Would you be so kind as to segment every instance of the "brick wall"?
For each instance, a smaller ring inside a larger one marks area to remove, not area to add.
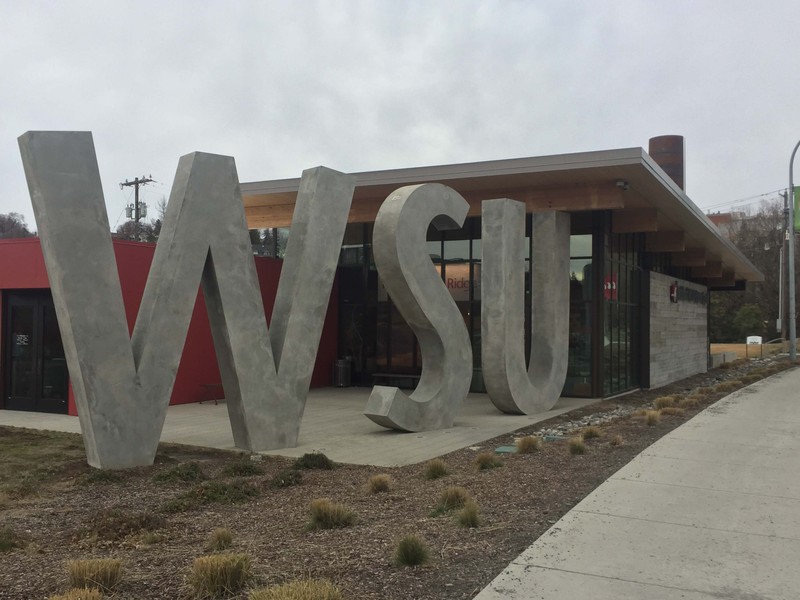
[[[650,272],[650,388],[656,388],[685,377],[706,371],[708,362],[707,329],[707,287],[680,280],[657,273]],[[670,298],[670,286],[677,282],[678,286],[678,303],[673,303]]]

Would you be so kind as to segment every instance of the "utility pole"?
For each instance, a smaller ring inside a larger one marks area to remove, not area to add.
[[[796,309],[795,286],[795,246],[794,223],[795,212],[794,199],[793,164],[798,148],[800,148],[800,141],[798,141],[793,150],[790,158],[789,171],[789,187],[787,191],[791,218],[788,231],[789,235],[789,250],[788,257],[789,279],[788,283],[789,307],[788,306],[789,316],[790,360],[796,361]]]
[[[135,224],[134,229],[134,239],[138,242],[139,232],[139,223],[141,219],[146,216],[147,205],[139,202],[139,187],[155,181],[150,177],[143,176],[140,178],[136,178],[130,182],[126,179],[125,183],[120,183],[120,189],[127,187],[134,186],[135,198],[133,204],[126,207],[126,216],[130,219],[132,218]]]

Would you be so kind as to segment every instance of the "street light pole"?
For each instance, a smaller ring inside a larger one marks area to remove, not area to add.
[[[789,189],[788,189],[790,213],[789,234],[789,249],[788,258],[789,280],[788,286],[789,304],[788,311],[789,315],[790,358],[792,361],[796,360],[796,309],[795,286],[795,262],[794,215],[795,211],[794,198],[793,169],[793,165],[796,154],[800,145],[800,141],[798,141],[793,150],[791,155],[789,169]]]

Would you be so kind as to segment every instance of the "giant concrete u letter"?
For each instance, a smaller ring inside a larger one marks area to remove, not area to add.
[[[565,380],[568,364],[570,219],[567,213],[551,211],[533,213],[532,254],[531,358],[527,369],[524,353],[524,322],[525,204],[508,199],[496,199],[482,202],[482,366],[485,385],[492,402],[503,412],[515,414],[533,414],[549,410],[559,398]]]
[[[416,390],[409,396],[394,387],[374,386],[365,411],[367,417],[382,426],[403,431],[420,431],[452,427],[455,415],[469,390],[472,373],[472,355],[469,337],[462,317],[453,299],[431,261],[426,248],[426,232],[431,222],[438,230],[457,229],[463,224],[469,208],[467,202],[455,190],[439,184],[401,187],[388,197],[379,210],[373,231],[373,249],[377,268],[382,281],[401,314],[417,336],[422,354],[422,374]]]
[[[153,463],[198,289],[202,283],[235,442],[241,448],[255,451],[295,446],[354,187],[353,178],[321,167],[304,172],[296,204],[295,217],[273,316],[277,336],[268,333],[234,161],[229,157],[195,152],[180,159],[165,219],[132,337],[128,333],[121,291],[91,133],[28,132],[19,141],[89,461],[96,468],[123,468]]]

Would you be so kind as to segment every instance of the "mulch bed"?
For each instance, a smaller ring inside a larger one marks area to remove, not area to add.
[[[228,527],[235,535],[231,550],[251,555],[254,575],[249,589],[299,578],[326,578],[336,583],[350,600],[471,599],[520,553],[584,497],[645,448],[728,392],[711,393],[681,416],[663,416],[659,424],[649,427],[640,416],[626,416],[601,425],[601,437],[587,441],[585,455],[570,455],[565,440],[547,441],[538,453],[503,455],[501,467],[478,472],[475,463],[477,453],[512,444],[516,437],[625,407],[650,408],[655,397],[673,394],[686,395],[696,389],[739,378],[766,366],[791,367],[787,360],[767,359],[715,370],[654,390],[640,391],[594,405],[486,442],[479,448],[463,449],[443,456],[450,474],[432,482],[423,477],[425,464],[391,469],[338,464],[334,470],[303,470],[300,484],[278,489],[270,484],[277,474],[293,466],[290,459],[267,457],[255,462],[261,473],[237,478],[224,471],[248,458],[236,453],[164,444],[153,467],[128,470],[105,480],[76,457],[48,469],[46,464],[37,466],[40,480],[35,490],[0,495],[0,529],[10,528],[22,545],[0,555],[0,599],[44,598],[67,590],[66,561],[77,558],[111,557],[123,560],[123,579],[111,597],[119,599],[192,598],[187,581],[194,558],[208,553],[205,546],[214,528]],[[199,482],[154,481],[154,476],[186,463],[197,463],[208,481],[229,483],[245,480],[243,488],[256,494],[237,504],[211,503],[197,507]],[[481,527],[470,529],[459,527],[452,513],[437,514],[434,510],[441,492],[448,486],[463,486],[480,507]],[[323,497],[345,504],[357,514],[356,523],[346,528],[308,531],[310,500]],[[432,553],[429,564],[408,568],[393,564],[393,550],[398,538],[414,533],[424,539]],[[132,532],[123,525],[144,514],[157,536],[155,543],[146,543],[141,531]],[[0,427],[0,441],[26,437],[33,443],[50,443],[38,432]],[[380,473],[390,474],[393,483],[389,492],[370,494],[365,489],[370,476]],[[165,510],[168,503],[184,495],[184,508]],[[619,434],[625,442],[615,447],[609,441]],[[246,590],[229,597],[247,598]],[[12,481],[3,483],[9,491],[15,489]]]

